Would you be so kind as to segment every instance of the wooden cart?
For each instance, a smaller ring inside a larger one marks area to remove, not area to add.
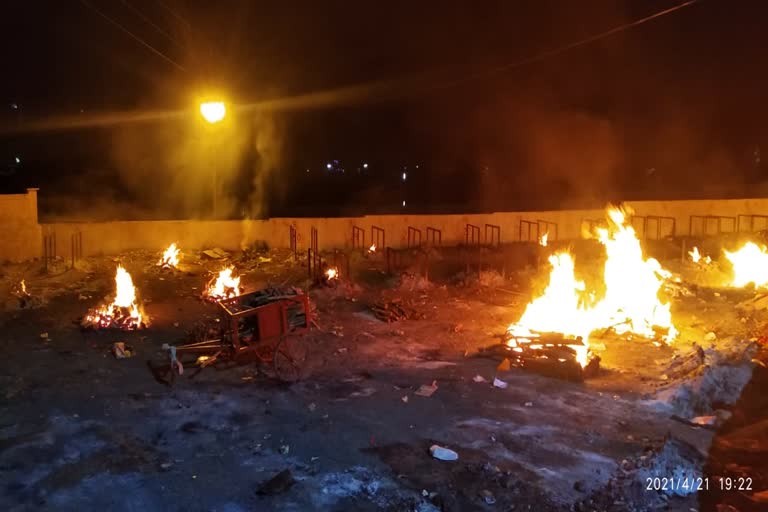
[[[311,323],[309,300],[305,293],[285,293],[275,289],[264,289],[217,302],[221,312],[219,326],[213,329],[208,328],[200,341],[175,347],[176,354],[193,353],[198,354],[197,363],[204,367],[223,359],[242,361],[252,356],[264,364],[271,364],[279,379],[293,382],[303,377],[307,356],[307,348],[301,336]]]

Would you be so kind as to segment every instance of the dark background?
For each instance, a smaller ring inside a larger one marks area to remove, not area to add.
[[[337,215],[383,212],[459,212],[601,206],[608,200],[760,196],[767,175],[758,151],[766,146],[768,6],[758,0],[707,0],[605,38],[534,62],[496,72],[492,70],[599,33],[680,3],[660,0],[346,2],[155,0],[12,0],[3,3],[0,141],[0,187],[4,193],[39,185],[42,216],[52,218],[177,218],[206,216],[210,211],[210,186],[214,167],[224,192],[223,210],[228,216]],[[229,101],[226,127],[202,127],[195,110],[200,91],[218,91]]]

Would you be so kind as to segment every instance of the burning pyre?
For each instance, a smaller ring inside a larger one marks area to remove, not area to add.
[[[141,312],[136,300],[136,291],[130,275],[120,264],[117,268],[115,280],[116,284],[116,292],[114,300],[109,304],[90,310],[83,319],[81,325],[88,328],[114,328],[128,330],[139,329],[147,326],[149,320]]]
[[[206,288],[203,293],[204,297],[211,302],[215,302],[239,296],[241,293],[240,280],[240,276],[234,276],[234,267],[230,266],[222,270],[209,281]]]
[[[179,257],[180,251],[177,247],[175,243],[171,243],[169,247],[165,250],[160,260],[157,265],[163,268],[168,269],[177,268],[179,263]]]
[[[550,256],[549,261],[552,267],[548,285],[543,294],[530,302],[520,320],[508,327],[509,345],[515,352],[564,346],[568,348],[582,367],[588,364],[589,335],[596,330],[612,329],[618,334],[629,333],[670,342],[678,334],[672,322],[669,303],[663,303],[658,296],[661,286],[670,275],[656,259],[644,257],[642,248],[633,228],[627,219],[628,212],[617,208],[608,208],[608,227],[596,229],[594,234],[604,246],[607,255],[603,277],[605,291],[599,299],[595,290],[588,290],[584,282],[576,278],[574,258],[567,252],[559,252]],[[564,339],[557,343],[542,343],[540,338],[559,334]]]
[[[731,285],[735,287],[744,287],[751,283],[758,287],[762,287],[768,285],[768,253],[765,246],[759,246],[753,242],[747,242],[743,247],[734,252],[724,251],[726,258],[732,263],[734,275]]]

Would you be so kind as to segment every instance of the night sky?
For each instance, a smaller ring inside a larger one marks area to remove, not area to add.
[[[230,203],[229,215],[328,215],[370,212],[485,211],[601,205],[607,200],[756,195],[767,176],[758,154],[768,149],[767,102],[768,5],[758,0],[706,0],[608,37],[519,67],[511,64],[584,39],[681,3],[661,0],[424,2],[262,2],[238,0],[14,0],[4,3],[2,26],[0,186],[4,192],[40,185],[43,214],[68,216],[121,204],[109,217],[204,215],[208,169],[216,165]],[[196,97],[209,89],[225,94],[233,114],[228,134],[211,135],[192,128]],[[126,122],[131,113],[149,113],[150,121]],[[331,173],[324,166],[338,159]],[[146,44],[122,31],[116,22]]]

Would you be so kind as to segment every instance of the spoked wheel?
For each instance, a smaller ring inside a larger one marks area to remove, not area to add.
[[[277,342],[273,356],[273,364],[275,372],[278,378],[284,381],[291,382],[297,381],[304,377],[308,355],[308,348],[306,343],[302,338],[295,337],[284,337]]]

